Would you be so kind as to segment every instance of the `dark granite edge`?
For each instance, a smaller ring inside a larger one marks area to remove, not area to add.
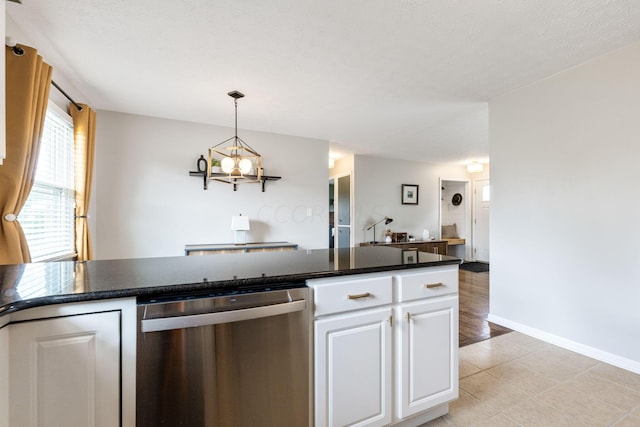
[[[379,267],[371,267],[356,269],[327,271],[278,276],[249,278],[210,282],[201,282],[140,288],[133,288],[118,290],[111,290],[41,297],[18,301],[0,306],[0,316],[31,308],[61,304],[143,296],[151,296],[161,294],[209,290],[221,290],[235,288],[240,289],[259,286],[266,286],[277,283],[286,282],[301,282],[306,280],[390,271],[404,270],[447,265],[458,265],[463,262],[459,259],[453,259],[429,262]]]

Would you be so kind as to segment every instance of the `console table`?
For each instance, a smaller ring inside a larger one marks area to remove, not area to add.
[[[391,243],[379,242],[374,243],[368,242],[360,243],[360,246],[369,246],[373,245],[378,246],[386,246],[398,248],[406,250],[415,250],[443,255],[448,255],[448,244],[447,240],[439,240],[419,241],[417,240],[412,242],[395,242]]]
[[[297,244],[286,242],[257,242],[259,243],[235,244],[231,243],[213,244],[193,244],[185,245],[185,256],[232,253],[263,252],[285,251],[296,250],[299,248]]]

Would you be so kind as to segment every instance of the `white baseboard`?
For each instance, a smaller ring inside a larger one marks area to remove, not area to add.
[[[517,331],[535,338],[583,355],[635,373],[640,374],[640,362],[617,355],[558,336],[538,329],[491,314],[488,314],[488,321],[513,330]]]

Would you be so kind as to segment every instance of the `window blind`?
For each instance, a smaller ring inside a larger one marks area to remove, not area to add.
[[[71,117],[51,102],[47,110],[33,188],[19,216],[19,220],[25,234],[31,252],[32,262],[67,258],[75,256],[74,230],[75,226],[74,214],[75,202],[74,177],[74,153],[73,126]]]

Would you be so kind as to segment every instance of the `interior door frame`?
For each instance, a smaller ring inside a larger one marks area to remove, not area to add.
[[[438,236],[438,238],[442,238],[441,232],[443,223],[442,225],[443,186],[443,182],[455,182],[464,184],[464,200],[471,202],[465,204],[465,223],[466,229],[470,231],[465,243],[464,259],[467,260],[473,259],[473,239],[474,233],[473,222],[473,206],[474,202],[471,196],[472,194],[471,183],[470,179],[464,178],[446,178],[440,177],[438,183],[438,228],[437,233],[429,233],[433,236]]]
[[[354,244],[353,222],[354,220],[354,180],[352,171],[348,171],[329,176],[328,182],[332,180],[334,181],[334,226],[336,230],[333,237],[334,241],[334,248],[339,248],[338,243],[338,225],[337,223],[339,215],[339,201],[338,203],[339,189],[338,181],[340,177],[350,176],[349,185],[349,208],[350,206],[349,225],[350,233],[349,246],[353,248]]]

